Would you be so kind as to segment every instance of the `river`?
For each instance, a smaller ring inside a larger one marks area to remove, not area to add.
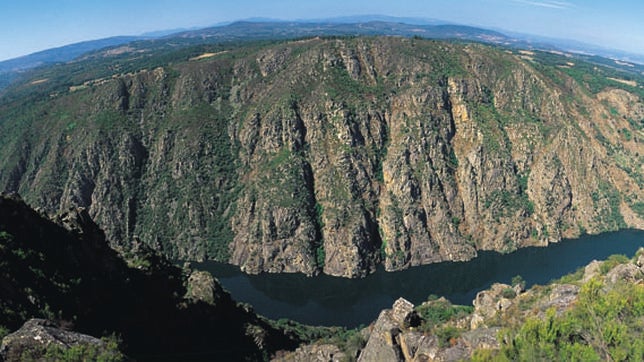
[[[456,304],[470,305],[477,292],[487,288],[494,282],[508,283],[516,275],[523,276],[528,288],[535,284],[544,284],[574,271],[595,259],[602,260],[613,254],[624,254],[631,258],[639,247],[644,247],[644,230],[624,230],[565,241],[540,248],[536,247],[524,248],[510,254],[482,251],[477,258],[467,262],[447,262],[415,267],[400,272],[386,272],[381,269],[363,279],[349,279],[322,275],[315,277],[307,277],[301,274],[271,274],[249,275],[242,273],[238,267],[214,262],[193,263],[194,268],[208,271],[218,278],[226,290],[230,292],[235,300],[251,304],[256,312],[272,319],[289,318],[305,324],[354,327],[374,321],[382,309],[389,308],[397,298],[403,297],[416,304],[422,303],[431,294],[445,297]]]

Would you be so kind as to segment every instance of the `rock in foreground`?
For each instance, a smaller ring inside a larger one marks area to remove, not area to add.
[[[498,284],[478,293],[471,307],[455,306],[443,298],[430,300],[416,307],[402,298],[396,301],[391,309],[383,310],[376,321],[364,331],[369,336],[366,345],[356,354],[359,362],[396,361],[412,362],[423,361],[456,361],[472,359],[486,360],[641,360],[644,356],[644,333],[641,328],[641,322],[644,317],[644,249],[640,249],[632,261],[622,256],[612,257],[603,262],[593,261],[589,266],[550,285],[533,287],[525,291],[520,283],[514,286]],[[300,360],[307,360],[306,352],[317,350],[309,346],[298,349]],[[312,354],[307,355],[311,360],[332,362],[333,358],[323,359],[319,353],[316,360]],[[324,350],[333,350],[327,344]],[[408,323],[414,319],[418,323]]]
[[[42,319],[30,319],[19,330],[6,336],[2,341],[0,349],[0,355],[5,361],[10,362],[14,361],[19,362],[27,360],[63,360],[75,356],[80,360],[96,360],[119,361],[126,360],[125,356],[120,352],[115,344],[87,335],[62,329],[53,322]]]

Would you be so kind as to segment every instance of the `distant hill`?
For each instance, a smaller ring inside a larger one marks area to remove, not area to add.
[[[69,62],[83,55],[92,54],[99,50],[137,42],[134,49],[143,50],[184,47],[196,44],[209,44],[227,42],[295,38],[316,36],[369,35],[419,36],[427,38],[446,39],[452,38],[466,40],[510,44],[512,39],[498,32],[473,27],[454,25],[429,25],[439,23],[432,20],[424,20],[409,18],[397,18],[382,16],[365,16],[361,17],[350,17],[316,21],[283,21],[267,19],[255,19],[227,24],[219,24],[212,27],[182,31],[178,29],[148,33],[143,36],[121,36],[83,42],[46,50],[25,56],[0,62],[0,92],[16,80],[22,72],[44,65]]]
[[[126,36],[117,36],[103,39],[81,42],[38,52],[28,55],[0,62],[0,73],[23,70],[46,64],[69,61],[85,53],[99,49],[131,42],[137,40],[146,39],[142,37]]]
[[[147,33],[140,36],[120,36],[83,42],[46,50],[25,56],[0,62],[0,92],[16,80],[22,72],[43,65],[68,62],[84,55],[92,54],[101,49],[136,43],[134,48],[140,51],[176,49],[197,44],[212,44],[259,40],[273,40],[319,36],[372,36],[381,35],[411,37],[415,36],[436,39],[455,39],[488,43],[521,48],[573,53],[584,56],[588,61],[590,57],[597,55],[608,58],[644,64],[644,56],[563,39],[553,39],[536,36],[455,24],[435,19],[404,17],[394,17],[382,15],[360,15],[325,19],[315,19],[287,21],[273,19],[257,18],[229,23],[221,23],[211,27],[203,28],[165,30]],[[631,64],[621,65],[632,68]]]
[[[106,47],[115,46],[146,38],[130,36],[118,36],[103,39],[87,41],[45,50],[24,56],[0,62],[0,90],[12,83],[23,71],[44,65],[70,61],[85,53]]]
[[[173,34],[172,37],[195,38],[224,41],[244,39],[281,39],[316,36],[327,36],[350,35],[360,36],[377,35],[402,36],[418,36],[427,38],[446,39],[455,39],[479,41],[498,43],[510,43],[512,39],[499,32],[468,26],[443,24],[439,25],[421,25],[399,22],[376,20],[348,23],[341,21],[326,21],[314,22],[292,21],[288,22],[274,21],[243,21],[235,22],[225,26],[220,26]]]
[[[339,17],[324,19],[315,19],[301,20],[301,22],[317,22],[340,23],[361,23],[373,21],[377,21],[409,24],[414,25],[436,25],[453,24],[453,23],[437,19],[414,17],[398,17],[374,14],[370,15],[359,15]]]

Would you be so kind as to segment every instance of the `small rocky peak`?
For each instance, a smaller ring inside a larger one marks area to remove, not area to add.
[[[200,271],[196,270],[191,272],[188,278],[187,287],[186,298],[195,301],[200,301],[212,305],[216,305],[223,298],[226,293],[217,280],[209,273],[205,271]]]
[[[66,211],[55,216],[53,220],[55,222],[67,230],[80,236],[91,237],[96,237],[104,239],[104,234],[88,213],[87,209],[83,207],[72,207]]]
[[[636,265],[644,270],[644,248],[639,248],[635,255],[636,255],[635,263]]]
[[[572,284],[563,284],[559,285],[555,285],[549,295],[538,303],[539,316],[544,316],[549,309],[554,308],[557,315],[559,315],[570,308],[577,299],[580,290],[579,286]]]
[[[111,360],[125,360],[125,357],[117,350],[110,350],[106,342],[95,337],[63,329],[58,325],[50,321],[42,319],[30,319],[17,331],[6,336],[2,341],[0,348],[0,357],[5,361],[22,361],[26,359],[35,360],[50,360],[53,351],[63,352],[71,348],[81,346],[96,351],[96,356],[111,357]]]
[[[594,277],[599,275],[600,273],[600,268],[602,264],[602,262],[601,261],[593,260],[587,265],[586,265],[584,269],[583,282],[587,282],[588,281]]]
[[[506,284],[494,283],[490,289],[479,292],[473,302],[475,310],[471,322],[471,330],[485,325],[485,320],[492,318],[500,313],[503,313],[513,305],[512,299],[516,297],[517,294],[515,289],[511,286]]]
[[[403,328],[415,327],[420,324],[420,318],[414,309],[414,304],[403,298],[399,298],[399,299],[395,301],[392,308],[391,315],[392,319],[396,322]]]
[[[371,333],[366,345],[359,357],[358,361],[375,361],[380,360],[397,361],[404,360],[405,348],[400,344],[405,342],[401,340],[401,335],[411,327],[419,324],[420,318],[415,311],[412,303],[403,298],[400,298],[393,303],[392,309],[382,311],[377,320],[372,327]]]
[[[609,284],[613,285],[620,281],[625,281],[631,283],[641,282],[644,278],[644,272],[636,264],[630,263],[625,264],[621,264],[616,266],[612,269],[606,274],[606,279]]]

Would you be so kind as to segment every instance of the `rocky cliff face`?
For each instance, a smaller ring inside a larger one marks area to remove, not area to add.
[[[125,245],[137,239],[175,258],[226,260],[249,272],[318,272],[349,277],[364,276],[382,263],[388,271],[445,260],[465,260],[475,256],[477,250],[510,251],[527,245],[543,245],[568,237],[625,227],[644,228],[642,206],[642,122],[644,107],[636,93],[614,88],[594,94],[559,68],[480,45],[462,45],[412,39],[312,39],[237,50],[161,68],[96,80],[28,107],[15,103],[3,106],[0,158],[0,185],[7,190],[20,192],[29,202],[52,212],[74,206],[85,207],[114,243]]]
[[[295,348],[300,339],[285,333],[254,313],[250,307],[238,305],[210,274],[195,271],[189,275],[142,245],[127,251],[125,260],[109,247],[102,232],[83,209],[73,209],[53,217],[32,210],[16,195],[0,195],[0,337],[4,337],[0,346],[0,360],[12,361],[35,360],[124,360],[116,347],[116,336],[123,341],[122,349],[130,356],[138,360],[157,360],[161,357],[172,360],[191,358],[210,360],[214,358],[260,360],[278,350]],[[114,336],[107,344],[89,336]],[[6,333],[17,329],[25,323],[20,330],[5,337]],[[86,335],[71,333],[70,328]]]

